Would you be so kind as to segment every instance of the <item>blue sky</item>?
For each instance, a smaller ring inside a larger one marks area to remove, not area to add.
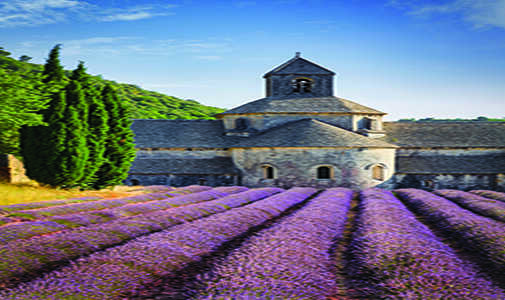
[[[294,56],[295,51],[300,51],[303,57],[336,72],[336,95],[388,113],[387,119],[436,117],[440,118],[453,117],[473,118],[478,116],[505,117],[505,0],[375,1],[272,0],[268,1],[138,1],[122,0],[112,1],[70,0],[0,0],[0,44],[15,56],[30,55],[35,63],[43,63],[54,44],[62,43],[61,59],[66,69],[74,69],[80,59],[84,61],[90,73],[120,82],[135,84],[147,89],[224,108],[231,108],[264,96],[263,74]]]

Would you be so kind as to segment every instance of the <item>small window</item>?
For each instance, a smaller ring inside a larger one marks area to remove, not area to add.
[[[139,180],[135,179],[132,179],[131,181],[131,185],[134,186],[138,186],[140,184]]]
[[[322,166],[317,168],[317,178],[320,179],[330,179],[331,177],[331,171],[330,167],[326,166]]]
[[[313,81],[309,78],[295,78],[297,79],[293,79],[291,83],[293,90],[293,92],[300,93],[310,93],[312,90]]]
[[[435,185],[434,184],[432,180],[424,180],[423,182],[423,186],[427,188],[431,188]]]
[[[198,185],[205,185],[207,181],[205,178],[199,178],[198,181]]]
[[[372,177],[374,180],[378,180],[383,181],[385,177],[385,169],[384,167],[380,165],[377,165],[372,168]]]
[[[243,118],[239,118],[235,120],[235,129],[240,130],[244,130],[248,128],[249,127],[249,123],[247,119]]]
[[[263,178],[266,179],[274,179],[274,168],[272,166],[266,165],[264,166],[262,166],[263,172]]]

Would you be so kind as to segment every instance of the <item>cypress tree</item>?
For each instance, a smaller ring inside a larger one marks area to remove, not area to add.
[[[49,126],[33,126],[31,127],[23,126],[20,131],[20,152],[22,156],[27,176],[41,183],[55,185],[54,173],[57,168],[54,164],[56,154],[61,146],[60,142],[64,138],[65,132],[65,128],[64,124],[56,124],[62,120],[63,112],[66,106],[64,94],[61,90],[65,84],[66,79],[59,58],[60,45],[56,45],[51,51],[44,67],[42,82],[44,83],[44,93],[48,93],[50,98],[48,108],[42,111],[43,119]]]
[[[86,143],[86,131],[82,117],[82,109],[87,106],[84,101],[84,94],[81,89],[79,82],[72,79],[65,89],[66,99],[66,106],[62,123],[64,123],[66,128],[66,132],[63,151],[57,154],[59,163],[61,163],[60,174],[57,174],[62,180],[59,185],[67,187],[78,185],[85,172],[85,165],[88,158],[88,151]]]
[[[49,82],[57,83],[61,83],[66,80],[63,67],[62,66],[59,58],[61,45],[57,43],[57,45],[53,47],[49,54],[49,56],[44,66],[44,70],[42,74],[44,78],[41,80],[45,83],[51,83]]]
[[[108,117],[103,103],[100,98],[100,93],[97,87],[95,87],[91,81],[91,77],[87,74],[82,60],[72,74],[71,79],[78,81],[81,85],[87,106],[87,112],[86,129],[86,144],[89,151],[89,156],[86,162],[84,175],[80,181],[80,186],[83,188],[87,188],[93,185],[96,180],[96,173],[100,167],[104,162],[105,144],[108,128]]]
[[[103,188],[108,186],[120,184],[128,175],[128,171],[135,156],[135,152],[133,140],[133,133],[131,129],[131,121],[127,110],[121,102],[113,88],[108,84],[102,91],[102,100],[108,113],[108,123],[109,129],[106,140],[105,161],[97,172],[97,180],[94,185],[95,188]]]

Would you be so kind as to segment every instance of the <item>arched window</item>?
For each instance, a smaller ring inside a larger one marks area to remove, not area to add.
[[[266,179],[274,179],[275,177],[275,171],[273,167],[269,165],[264,165],[262,166],[263,174],[263,178]]]
[[[383,181],[385,177],[385,169],[383,166],[379,165],[376,165],[372,167],[372,177],[374,180],[378,180]]]
[[[293,92],[302,93],[309,93],[312,91],[313,81],[309,78],[296,78],[291,81],[292,89],[293,87]]]
[[[317,179],[330,179],[331,177],[331,168],[327,166],[321,166],[317,168]]]
[[[244,130],[248,128],[249,127],[249,123],[247,119],[245,118],[239,118],[235,120],[235,129],[240,130]]]

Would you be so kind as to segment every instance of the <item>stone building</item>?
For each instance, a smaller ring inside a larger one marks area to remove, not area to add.
[[[266,97],[245,104],[217,115],[217,120],[135,120],[132,127],[136,135],[137,155],[126,182],[130,184],[165,184],[175,186],[191,184],[265,186],[305,186],[324,187],[343,186],[359,189],[374,186],[389,188],[403,187],[434,188],[485,188],[499,190],[505,190],[505,122],[419,123],[382,122],[383,112],[333,95],[333,72],[303,58],[298,53],[295,57],[264,75],[266,86]]]

